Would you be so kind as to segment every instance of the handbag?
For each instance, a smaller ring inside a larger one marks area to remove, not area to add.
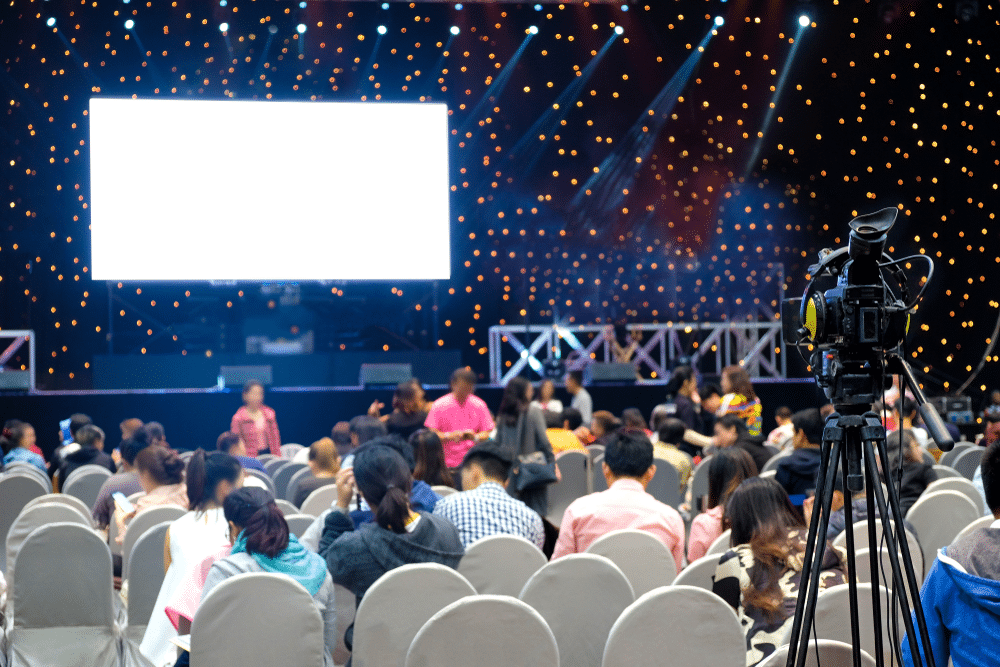
[[[541,488],[557,481],[555,469],[555,462],[547,462],[544,452],[538,451],[527,453],[520,453],[515,460],[511,472],[511,479],[515,488],[519,493],[530,490]],[[517,450],[523,451],[525,442],[525,433],[527,417],[526,413],[519,416]]]

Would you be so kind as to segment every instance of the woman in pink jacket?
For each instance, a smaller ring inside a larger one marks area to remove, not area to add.
[[[264,389],[262,383],[256,380],[250,380],[244,386],[242,394],[244,405],[239,408],[232,418],[230,431],[238,434],[245,443],[248,455],[254,457],[264,453],[270,453],[280,458],[281,441],[274,410],[263,403]]]

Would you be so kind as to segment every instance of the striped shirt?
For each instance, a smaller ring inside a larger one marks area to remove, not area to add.
[[[542,548],[544,543],[544,530],[541,517],[524,503],[510,496],[500,483],[485,482],[475,489],[449,495],[438,501],[433,513],[452,522],[458,529],[463,546],[467,547],[477,540],[492,535],[503,534],[520,536]]]

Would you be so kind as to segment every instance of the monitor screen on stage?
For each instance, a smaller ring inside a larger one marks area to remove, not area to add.
[[[113,99],[95,98],[90,101],[92,275],[95,280],[180,281],[430,280],[450,278],[448,118],[445,104],[283,102]]]

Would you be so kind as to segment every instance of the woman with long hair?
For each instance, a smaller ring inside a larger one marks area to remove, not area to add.
[[[546,463],[554,463],[555,459],[547,436],[544,416],[539,408],[531,405],[533,394],[533,387],[527,379],[520,377],[514,377],[506,385],[497,415],[496,441],[511,454],[511,458],[515,460],[520,456],[529,456],[538,452],[543,456]],[[544,518],[548,512],[548,486],[544,485],[524,489],[519,491],[511,485],[507,490]],[[559,475],[557,466],[555,475]]]
[[[714,541],[721,536],[724,530],[726,503],[737,487],[745,480],[758,474],[754,461],[746,451],[737,448],[721,449],[707,460],[709,490],[706,510],[695,517],[691,525],[688,550],[688,563],[692,562],[704,556]]]
[[[793,620],[801,578],[808,530],[784,490],[774,479],[753,477],[742,482],[730,496],[725,509],[726,524],[731,528],[731,549],[723,555],[717,568],[712,590],[734,608],[746,633],[747,652],[746,663],[748,667],[756,665],[776,650]],[[827,546],[821,563],[820,590],[845,582],[845,553],[841,550]]]
[[[116,506],[114,518],[118,525],[118,543],[123,542],[127,525],[136,514],[149,507],[160,505],[175,505],[187,510],[190,506],[184,479],[184,463],[174,451],[160,446],[147,446],[136,455],[135,465],[140,485],[145,494],[135,502],[132,511],[127,513]]]
[[[742,366],[732,365],[724,368],[721,377],[721,387],[724,394],[716,415],[720,417],[729,414],[737,414],[746,424],[751,438],[757,439],[761,437],[762,429],[762,405],[754,390],[748,373]]]
[[[269,453],[277,457],[281,456],[281,440],[274,409],[264,404],[264,386],[259,380],[251,380],[245,383],[242,393],[243,404],[232,417],[230,431],[238,434],[245,444],[249,456],[254,457],[264,453]]]
[[[555,398],[555,384],[552,379],[546,378],[539,383],[537,391],[537,397],[530,403],[540,408],[543,412],[562,413],[563,409],[563,405],[561,401]]]
[[[450,471],[445,464],[443,447],[439,435],[428,429],[420,429],[410,436],[409,443],[414,452],[415,464],[413,475],[414,479],[422,481],[432,486],[445,486],[454,487],[454,480]]]
[[[3,455],[2,462],[4,467],[13,462],[21,462],[28,463],[47,473],[46,463],[40,453],[36,453],[37,448],[35,430],[31,424],[17,420],[9,420],[4,425],[0,439],[0,445]]]
[[[697,384],[697,379],[691,366],[682,365],[673,370],[666,388],[666,395],[667,405],[672,403],[674,407],[672,415],[684,422],[687,428],[701,433],[704,427],[701,411],[701,402]]]

